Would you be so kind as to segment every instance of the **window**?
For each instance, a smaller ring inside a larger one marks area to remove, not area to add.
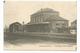
[[[62,25],[66,25],[64,22]]]
[[[58,23],[55,25],[60,25]]]

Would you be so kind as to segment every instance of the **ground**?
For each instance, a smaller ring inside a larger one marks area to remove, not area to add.
[[[46,33],[4,33],[4,49],[7,50],[76,50],[76,35],[66,35],[68,36],[64,35],[66,36],[62,35],[58,34],[60,35]]]

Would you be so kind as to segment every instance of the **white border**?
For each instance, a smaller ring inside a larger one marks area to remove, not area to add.
[[[78,46],[77,51],[78,52],[80,53],[80,0],[78,0],[77,3],[77,48]]]
[[[4,0],[0,0],[0,53],[4,52],[3,51],[3,2],[2,1]]]
[[[75,0],[5,0],[8,1],[77,1]]]
[[[26,51],[28,52],[24,51],[16,51],[18,52],[14,51],[3,51],[3,0],[0,0],[0,53],[39,53],[37,52],[42,53],[59,53],[57,52],[62,53],[76,53],[76,51]],[[77,17],[77,21],[78,19],[77,24],[77,38],[78,42],[77,40],[78,44],[77,47],[78,45],[77,53],[80,53],[80,20],[79,22],[80,18],[80,0],[77,0]],[[76,0],[40,0],[39,1],[44,1],[76,1]],[[32,0],[27,0],[26,1],[34,1]],[[16,1],[22,1],[20,0],[19,0]],[[22,0],[23,1],[25,1],[25,0]],[[36,0],[35,1],[37,1],[38,1],[38,0]],[[14,1],[15,1],[16,0],[14,0]]]

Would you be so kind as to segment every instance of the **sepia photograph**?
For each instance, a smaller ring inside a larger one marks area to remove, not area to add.
[[[77,5],[76,1],[6,1],[8,0],[4,1],[4,50],[11,51],[76,51],[77,49]]]

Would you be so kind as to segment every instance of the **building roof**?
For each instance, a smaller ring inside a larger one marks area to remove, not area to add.
[[[31,25],[36,24],[34,25],[39,24],[49,24],[51,22],[42,22],[38,23],[30,23],[26,25]]]
[[[69,21],[61,17],[57,16],[55,17],[51,17],[47,18],[46,22],[47,21],[56,20],[62,20]]]
[[[52,11],[54,10],[49,8],[45,8],[40,10],[38,11]]]
[[[37,13],[35,13],[31,15],[35,15],[39,13],[46,12],[54,12],[52,13],[57,12],[58,14],[58,11],[53,10],[55,9],[47,8],[41,8],[41,9],[36,12]]]
[[[77,23],[77,20],[75,20],[71,23]]]
[[[10,24],[10,26],[15,25],[22,25],[18,22],[13,22],[15,23]]]

